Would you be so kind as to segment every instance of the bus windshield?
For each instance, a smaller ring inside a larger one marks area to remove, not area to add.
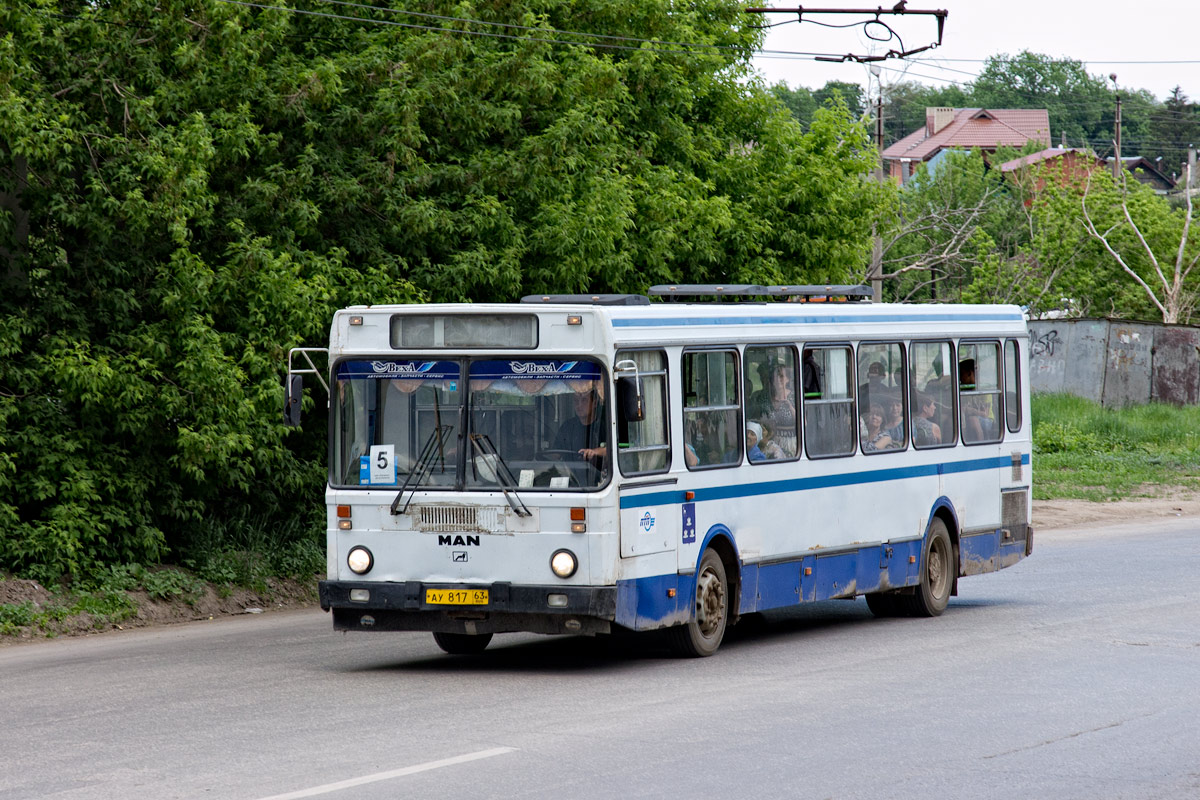
[[[604,486],[611,472],[611,423],[603,370],[599,364],[585,360],[493,359],[469,361],[445,360],[343,361],[338,366],[331,482],[340,486],[403,485],[453,489],[586,490]]]

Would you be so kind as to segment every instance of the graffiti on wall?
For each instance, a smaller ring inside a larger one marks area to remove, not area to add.
[[[1200,327],[1108,320],[1080,320],[1030,321],[1029,362],[1032,392],[1063,392],[1095,400],[1110,408],[1156,401],[1184,404],[1200,403]]]
[[[1056,349],[1062,342],[1056,329],[1053,329],[1042,335],[1033,337],[1031,344],[1031,354],[1034,356],[1045,356],[1054,357]]]
[[[1065,373],[1066,361],[1064,357],[1065,342],[1060,338],[1057,330],[1053,329],[1039,335],[1034,334],[1031,338],[1030,353],[1031,358],[1030,365],[1034,374],[1046,377],[1061,376]]]
[[[1112,329],[1109,341],[1108,363],[1110,368],[1118,371],[1130,369],[1135,364],[1148,362],[1150,347],[1148,342],[1144,342],[1140,332],[1124,328],[1117,327]]]

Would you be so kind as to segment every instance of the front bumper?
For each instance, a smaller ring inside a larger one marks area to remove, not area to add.
[[[394,582],[319,581],[320,606],[325,610],[332,611],[335,630],[423,631],[477,634],[523,631],[550,634],[607,633],[616,613],[617,587],[587,587],[552,585],[472,584],[423,583],[418,581]],[[490,602],[485,606],[460,606],[432,605],[425,602],[425,589],[488,589]],[[566,606],[549,607],[547,599],[549,594],[566,595]],[[351,589],[365,589],[370,593],[367,601],[350,601]]]

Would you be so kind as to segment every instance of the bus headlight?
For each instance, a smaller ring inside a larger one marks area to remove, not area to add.
[[[362,546],[355,546],[349,552],[347,558],[347,564],[351,571],[360,575],[364,574],[371,570],[373,563],[373,557],[370,551],[366,548]]]
[[[570,551],[565,549],[561,549],[553,553],[550,562],[550,566],[555,575],[561,578],[568,578],[575,574],[578,567],[578,562],[576,556]]]

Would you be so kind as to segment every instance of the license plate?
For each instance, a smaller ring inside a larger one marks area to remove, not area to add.
[[[489,591],[485,589],[466,589],[462,590],[446,589],[427,589],[425,603],[431,605],[487,605],[489,601]]]

